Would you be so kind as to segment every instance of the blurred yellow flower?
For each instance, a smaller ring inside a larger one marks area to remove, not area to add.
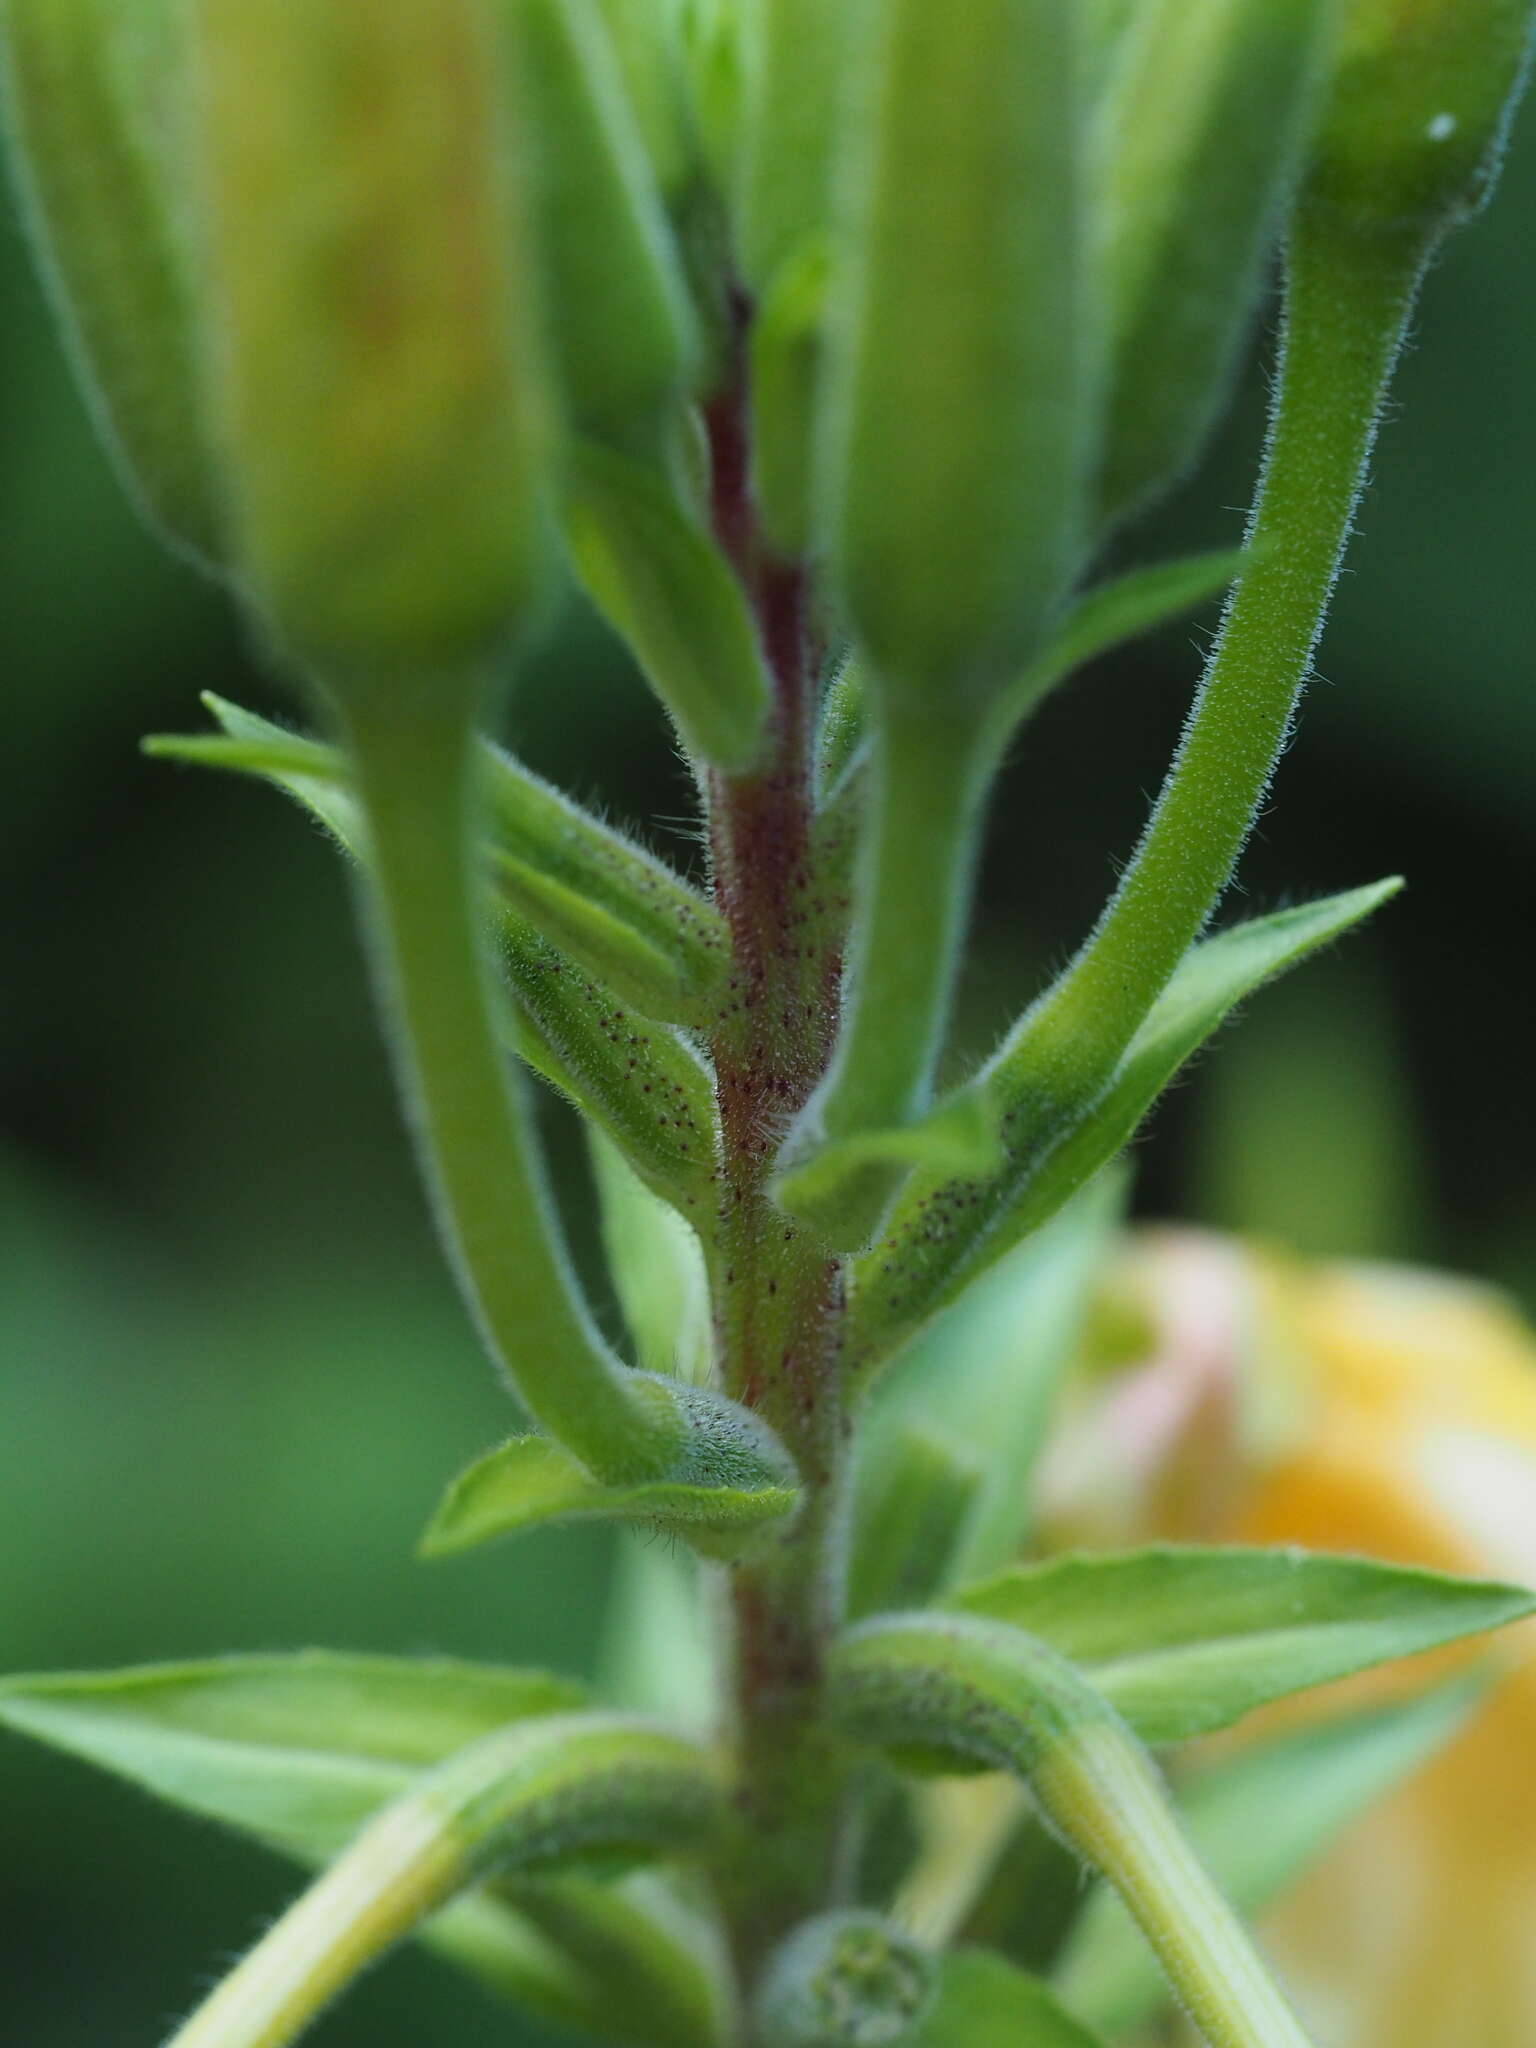
[[[1109,1292],[1116,1364],[1086,1380],[1046,1476],[1050,1541],[1127,1541],[1148,1536],[1293,1543],[1536,1583],[1536,1335],[1500,1296],[1448,1276],[1388,1267],[1310,1267],[1193,1232],[1150,1232],[1135,1240]],[[1321,2040],[1353,2048],[1536,2048],[1536,1623],[1500,1646],[1508,1667],[1462,1733],[1424,1769],[1354,1828],[1265,1922],[1276,1960]],[[1352,1694],[1423,1684],[1425,1660],[1351,1684]]]

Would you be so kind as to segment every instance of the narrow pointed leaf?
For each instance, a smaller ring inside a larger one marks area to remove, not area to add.
[[[409,1660],[311,1651],[89,1674],[56,1674],[0,1680],[0,1722],[102,1767],[187,1810],[236,1828],[306,1862],[321,1862],[340,1850],[374,1811],[405,1792],[415,1774],[518,1719],[567,1711],[583,1703],[580,1685],[552,1674],[442,1660]],[[548,2019],[649,2048],[670,2048],[674,2039],[703,2047],[712,2037],[700,2022],[715,1995],[688,1953],[699,1931],[681,1945],[637,1879],[616,1887],[564,1877],[556,1910],[526,1883],[509,1896],[481,1893],[460,1901],[422,1931],[427,1944],[504,1995]],[[599,1938],[617,1959],[627,1953],[622,2003],[585,1967]],[[656,1980],[647,1996],[638,1987],[647,1970]]]
[[[898,2048],[1084,2048],[1100,2048],[1097,2038],[1059,1999],[1049,1987],[987,1950],[958,1950],[941,1958],[934,2002],[909,2035],[902,2035]]]
[[[773,1197],[786,1212],[808,1222],[830,1245],[845,1251],[861,1249],[895,1189],[910,1172],[920,1169],[947,1177],[983,1178],[1000,1168],[1003,1158],[995,1111],[984,1088],[964,1087],[940,1099],[915,1123],[866,1129],[832,1140],[778,1176]]]
[[[1033,1466],[1050,1424],[1057,1392],[1077,1352],[1094,1284],[1123,1213],[1125,1188],[1119,1176],[1106,1176],[1031,1241],[1016,1248],[962,1295],[897,1361],[875,1388],[864,1437],[876,1454],[887,1434],[907,1427],[940,1430],[974,1463],[978,1486],[954,1552],[946,1561],[951,1587],[1016,1559],[1030,1531]]]
[[[509,917],[501,924],[499,958],[517,1003],[508,1020],[511,1039],[528,1063],[612,1138],[649,1189],[703,1225],[712,1215],[709,1191],[716,1153],[715,1108],[708,1070],[690,1044],[671,1027],[631,1013],[606,989],[519,918]]]
[[[1227,589],[1243,571],[1250,558],[1247,549],[1231,549],[1175,559],[1135,570],[1089,591],[1073,605],[1041,655],[1005,694],[999,730],[1010,730],[1063,680],[1108,651],[1190,614]]]
[[[1169,1744],[1229,1726],[1260,1705],[1379,1664],[1461,1640],[1536,1613],[1536,1593],[1516,1586],[1295,1549],[1265,1549],[1158,1546],[1134,1552],[1074,1556],[1010,1570],[955,1597],[954,1608],[1009,1623],[1048,1643],[1087,1675],[1096,1688],[1150,1744]]]
[[[678,195],[694,167],[695,145],[684,97],[682,29],[675,11],[658,8],[652,0],[598,0],[614,47],[626,93],[662,194],[669,201]]]
[[[448,1556],[548,1522],[582,1519],[618,1520],[687,1534],[702,1548],[715,1539],[727,1547],[746,1541],[759,1528],[786,1515],[798,1498],[792,1485],[751,1481],[735,1487],[723,1474],[717,1483],[679,1479],[620,1486],[602,1485],[550,1438],[530,1436],[512,1439],[471,1466],[448,1489],[422,1540],[421,1553],[428,1557]]]
[[[983,1477],[977,1458],[936,1429],[909,1424],[883,1434],[883,1439],[868,1446],[859,1475],[847,1602],[851,1618],[886,1610],[925,1605],[946,1588],[966,1522],[975,1505]]]
[[[583,442],[569,451],[564,530],[575,569],[596,606],[627,644],[693,753],[715,766],[739,771],[753,766],[764,744],[769,695],[768,678],[742,593],[723,557],[686,515],[661,476],[595,443]]]
[[[705,1019],[727,968],[724,923],[703,897],[643,847],[599,820],[497,747],[483,748],[486,802],[485,829],[493,879],[500,899],[646,1015],[694,1024]],[[251,773],[272,781],[312,811],[354,854],[363,842],[349,765],[342,754],[205,692],[204,701],[227,737],[155,735],[144,746],[155,757]]]
[[[1402,887],[1396,878],[1238,926],[1192,948],[1131,1044],[1108,1089],[1084,1117],[1064,1125],[1023,1077],[993,1066],[1009,1161],[989,1182],[968,1183],[917,1174],[902,1195],[885,1237],[858,1265],[854,1321],[856,1354],[879,1358],[920,1328],[976,1275],[1050,1218],[1124,1147],[1175,1074],[1245,997],[1372,913]]]
[[[1192,1841],[1234,1905],[1249,1915],[1261,1910],[1304,1871],[1353,1820],[1431,1757],[1462,1725],[1479,1692],[1460,1683],[1382,1711],[1350,1715],[1279,1738],[1197,1774],[1180,1789],[1178,1803]],[[1073,1930],[1055,1972],[1055,1986],[1067,2007],[1115,2039],[1143,2024],[1167,1996],[1158,1969],[1141,1937],[1113,1894],[1101,1887],[1093,1894]]]
[[[438,1660],[387,1659],[311,1651],[288,1655],[232,1657],[200,1664],[149,1666],[117,1672],[23,1676],[0,1680],[0,1722],[96,1764],[180,1806],[303,1853],[329,1855],[385,1799],[396,1796],[412,1773],[516,1719],[566,1710],[581,1703],[580,1686],[549,1674]]]
[[[603,908],[665,959],[668,980],[676,983],[676,1011],[662,1012],[676,1021],[702,1022],[726,974],[727,939],[723,920],[702,894],[633,839],[599,819],[497,747],[486,746],[488,834],[497,852],[517,867]],[[540,913],[537,897],[518,898],[506,883],[509,902],[538,924]],[[573,936],[551,929],[548,936],[582,958]],[[658,980],[651,995],[659,994],[664,984]],[[641,991],[631,998],[643,1006]]]

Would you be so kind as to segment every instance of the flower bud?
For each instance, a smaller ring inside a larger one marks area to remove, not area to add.
[[[220,521],[215,473],[197,405],[191,260],[182,208],[189,54],[174,0],[11,0],[0,12],[14,159],[48,284],[88,400],[134,499],[167,536],[199,556],[217,554]]]
[[[803,1924],[782,1946],[770,1964],[757,1998],[759,2032],[766,2048],[892,2048],[905,2039],[931,1998],[933,1961],[900,1929],[873,1913],[852,1911],[827,1914]]]
[[[193,0],[201,74],[195,154],[206,203],[203,261],[208,279],[211,405],[228,473],[236,546],[257,607],[284,644],[325,671],[420,669],[470,660],[509,626],[532,595],[542,413],[528,244],[517,201],[506,115],[511,66],[500,15],[487,0],[371,0],[367,7],[298,0]]]
[[[1330,207],[1360,229],[1416,229],[1435,236],[1476,211],[1495,181],[1511,114],[1528,69],[1536,11],[1529,0],[1346,0],[1330,99],[1315,146],[1307,197]]]
[[[1095,146],[1096,229],[1110,329],[1111,373],[1108,423],[1100,495],[1105,519],[1119,519],[1174,482],[1194,460],[1220,411],[1259,297],[1262,268],[1299,172],[1303,145],[1319,99],[1335,0],[1146,0],[1122,33],[1117,67],[1099,109]]]
[[[524,62],[537,206],[555,360],[571,411],[580,424],[597,432],[616,432],[681,392],[691,369],[695,340],[691,307],[659,191],[603,19],[591,0],[513,0]]]
[[[849,0],[746,0],[742,30],[746,85],[742,119],[739,233],[742,274],[754,292],[769,289],[786,261],[827,230],[830,207],[833,151],[848,72]]]
[[[1091,380],[1081,310],[1075,0],[980,0],[960,11],[923,0],[882,0],[870,9],[874,46],[854,57],[868,100],[846,124],[849,159],[848,279],[832,321],[825,478],[834,566],[853,629],[889,685],[930,700],[936,686],[982,698],[1029,655],[1077,560]]]

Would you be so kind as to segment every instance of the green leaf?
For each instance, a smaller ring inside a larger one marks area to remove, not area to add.
[[[1107,1176],[1031,1241],[1016,1248],[963,1294],[893,1364],[878,1385],[863,1433],[866,1457],[878,1458],[884,1441],[903,1429],[939,1430],[972,1462],[978,1479],[971,1507],[948,1558],[946,1584],[998,1568],[1018,1555],[1031,1519],[1031,1474],[1062,1378],[1077,1351],[1082,1323],[1110,1236],[1120,1221],[1125,1187],[1119,1176]]]
[[[1536,1611],[1536,1594],[1516,1586],[1295,1549],[1156,1546],[1132,1552],[1074,1556],[1011,1569],[955,1597],[954,1608],[1008,1623],[1038,1638],[1082,1669],[1096,1688],[1150,1744],[1174,1743],[1228,1726],[1259,1706],[1361,1670],[1495,1629]]]
[[[443,1660],[406,1660],[311,1651],[99,1673],[22,1676],[0,1681],[0,1723],[98,1765],[187,1810],[229,1825],[306,1862],[322,1862],[343,1847],[374,1812],[406,1791],[415,1774],[515,1721],[567,1711],[583,1701],[579,1684],[550,1674]],[[680,1902],[656,1899],[655,1882],[633,1877],[614,1887],[578,1877],[513,1885],[463,1898],[422,1930],[426,1943],[509,1998],[550,2019],[645,2048],[705,2048],[719,2037],[710,2018],[718,1996],[700,1959],[708,1955],[708,1925],[692,1926]],[[599,1939],[610,1950],[612,1975],[599,1977],[587,1965]]]
[[[510,916],[501,923],[499,961],[516,1000],[508,1018],[508,1036],[530,1066],[611,1137],[649,1189],[702,1224],[712,1215],[710,1184],[716,1157],[716,1115],[710,1074],[692,1045],[670,1026],[631,1014],[615,996],[519,918]]]
[[[695,1909],[659,1872],[639,1870],[610,1883],[568,1876],[533,1881],[501,1880],[490,1890],[464,1895],[422,1927],[420,1938],[427,1947],[508,2001],[580,2034],[637,2048],[718,2048],[723,2039],[724,1970],[717,1955],[718,1933],[707,1915]]]
[[[902,1193],[884,1239],[856,1266],[853,1347],[855,1355],[879,1358],[920,1329],[976,1275],[1049,1219],[1123,1148],[1174,1075],[1246,996],[1362,920],[1399,891],[1402,882],[1392,879],[1243,924],[1193,947],[1137,1032],[1105,1092],[1076,1122],[1060,1118],[1038,1077],[1009,1069],[1004,1051],[989,1073],[999,1101],[1008,1159],[1001,1173],[985,1183],[967,1183],[919,1173]]]
[[[725,770],[746,771],[759,758],[765,741],[769,682],[742,591],[721,554],[684,513],[659,475],[593,442],[577,442],[568,453],[565,517],[566,540],[578,575],[597,608],[630,647],[648,680],[674,719],[690,752]]]
[[[688,1545],[658,1543],[641,1527],[620,1532],[608,1585],[595,1684],[602,1697],[613,1704],[701,1734],[721,1725],[721,1650],[700,1562]]]
[[[1002,1165],[1002,1149],[993,1108],[984,1090],[970,1085],[945,1096],[914,1123],[859,1130],[826,1143],[776,1177],[773,1199],[788,1213],[809,1223],[829,1244],[846,1251],[862,1247],[893,1192],[910,1171],[921,1169],[946,1176],[985,1177]]]
[[[931,2006],[909,2035],[903,2035],[898,2048],[1099,2048],[1095,2036],[1061,2003],[1051,1989],[987,1950],[958,1950],[940,1959],[936,1993]]]
[[[1179,558],[1134,570],[1085,593],[1069,611],[1044,650],[1007,691],[999,715],[999,730],[1009,732],[1057,685],[1110,650],[1190,614],[1224,591],[1248,567],[1251,557],[1246,549],[1230,549]]]
[[[607,1262],[641,1367],[699,1384],[709,1377],[713,1348],[708,1275],[698,1235],[673,1207],[653,1193],[628,1163],[622,1151],[594,1124],[588,1128]]]
[[[762,1525],[781,1518],[796,1504],[797,1492],[790,1484],[668,1479],[627,1486],[601,1485],[567,1452],[547,1436],[516,1437],[476,1462],[449,1487],[422,1540],[421,1554],[430,1558],[451,1555],[547,1522],[577,1519],[630,1521],[685,1535],[702,1548],[714,1540],[729,1549],[749,1539]]]
[[[701,895],[639,844],[595,817],[489,742],[484,747],[487,850],[499,899],[644,1014],[664,1020],[698,1023],[708,1018],[727,968],[724,922]],[[304,738],[206,692],[203,699],[227,737],[156,735],[144,743],[150,755],[251,773],[273,782],[318,817],[354,855],[362,847],[361,816],[352,794],[351,767],[340,751]]]
[[[398,1794],[413,1773],[512,1721],[579,1706],[583,1690],[574,1682],[548,1674],[441,1660],[406,1660],[309,1651],[85,1674],[26,1675],[0,1680],[0,1723],[95,1763],[182,1807],[306,1854],[328,1856],[383,1801]]]
[[[855,1500],[854,1529],[848,1573],[848,1613],[852,1619],[884,1610],[926,1605],[950,1584],[954,1559],[981,1486],[982,1472],[977,1458],[936,1429],[905,1422],[864,1440]]]
[[[1353,1714],[1270,1741],[1193,1777],[1180,1790],[1178,1802],[1191,1840],[1227,1896],[1244,1914],[1258,1912],[1300,1875],[1356,1817],[1434,1754],[1461,1726],[1482,1688],[1458,1683],[1385,1710]],[[1155,1961],[1115,1895],[1101,1886],[1092,1894],[1066,1944],[1055,1973],[1056,1988],[1069,2008],[1116,2039],[1145,2022],[1166,1995]]]

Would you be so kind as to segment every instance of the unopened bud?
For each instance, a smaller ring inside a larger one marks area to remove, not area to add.
[[[691,371],[695,340],[691,310],[668,220],[603,17],[591,0],[514,0],[527,80],[527,105],[554,358],[574,419],[595,432],[617,432],[681,392]]]
[[[783,1945],[770,1964],[757,1998],[758,2026],[765,2048],[894,2048],[909,2034],[930,2000],[933,1982],[933,1960],[898,1928],[871,1912],[850,1911],[828,1914],[803,1924]]]
[[[1436,236],[1477,210],[1496,179],[1510,117],[1528,71],[1536,11],[1529,0],[1346,0],[1331,97],[1315,147],[1306,197],[1330,207],[1361,229],[1404,229]]]
[[[258,609],[283,643],[324,670],[414,669],[469,660],[506,630],[531,599],[543,416],[528,246],[511,172],[506,110],[512,70],[500,13],[486,0],[371,0],[367,7],[300,0],[193,0],[201,74],[196,159],[205,187],[212,407],[229,478],[235,546]]]
[[[1146,0],[1121,35],[1114,76],[1099,109],[1095,142],[1097,229],[1110,334],[1111,376],[1101,495],[1102,515],[1112,523],[1172,484],[1195,460],[1224,403],[1260,293],[1263,261],[1274,242],[1300,169],[1302,149],[1319,101],[1335,0]]]
[[[1027,659],[1078,558],[1091,383],[1080,292],[1079,128],[1075,0],[977,0],[963,11],[934,6],[933,0],[882,0],[871,9],[873,48],[855,53],[868,99],[845,126],[851,157],[847,287],[834,314],[826,439],[829,536],[837,578],[854,631],[892,689],[967,691],[975,702]]]
[[[135,499],[170,537],[201,557],[217,554],[220,522],[214,467],[203,430],[196,386],[192,261],[185,217],[188,48],[174,0],[10,0],[0,13],[7,76],[9,128],[18,172],[46,276],[88,398]]]

